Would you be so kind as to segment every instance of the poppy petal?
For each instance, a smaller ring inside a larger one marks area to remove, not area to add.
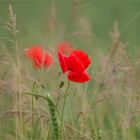
[[[68,58],[61,52],[59,52],[58,55],[59,60],[61,68],[63,72],[64,73],[68,71],[69,70],[68,65]]]
[[[82,62],[78,59],[76,55],[72,54],[69,56],[69,66],[70,70],[77,72],[82,72],[86,69],[85,68]]]
[[[85,71],[81,73],[72,72],[72,71],[68,73],[68,78],[70,81],[83,83],[89,81],[90,79],[90,78],[87,72]]]
[[[44,67],[48,67],[53,63],[53,59],[52,55],[48,52],[46,51],[44,55],[45,55],[44,58]]]
[[[79,58],[85,67],[85,70],[91,62],[91,61],[88,56],[89,55],[84,52],[85,51],[79,50],[75,50],[71,52],[71,55],[74,54],[78,57],[76,58]]]
[[[28,56],[31,60],[32,58],[33,63],[35,67],[41,67],[42,63],[43,50],[40,46],[34,45],[26,51],[27,58]]]
[[[71,43],[67,42],[63,42],[59,44],[58,47],[58,52],[60,52],[60,50],[63,54],[67,55],[70,54],[73,49],[73,47]]]

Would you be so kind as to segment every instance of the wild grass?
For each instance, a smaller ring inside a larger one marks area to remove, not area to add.
[[[56,139],[63,140],[140,140],[140,85],[140,60],[139,56],[135,56],[132,61],[126,48],[127,46],[122,43],[121,38],[121,32],[119,29],[119,23],[116,21],[110,34],[111,50],[106,53],[96,48],[96,53],[88,52],[92,60],[92,64],[89,69],[89,72],[92,78],[88,83],[83,84],[70,82],[69,86],[66,76],[62,74],[57,59],[53,67],[48,70],[34,70],[27,61],[24,54],[24,50],[18,36],[20,33],[17,28],[16,15],[11,5],[9,5],[9,18],[8,15],[4,26],[8,31],[8,35],[1,37],[0,43],[2,47],[2,51],[0,53],[0,140],[52,140]],[[95,36],[91,33],[90,23],[85,18],[81,17],[77,19],[79,30],[74,32],[73,35],[85,41],[90,47]],[[53,0],[51,7],[51,14],[48,25],[51,32],[50,36],[55,38],[53,34],[56,28],[58,22],[57,20],[55,3]],[[75,14],[74,21],[77,17],[78,7],[85,2],[80,2],[74,1],[72,9],[72,14]],[[60,31],[62,36],[53,41],[56,42],[62,38],[65,33],[62,27]],[[50,48],[55,57],[57,56],[55,47]]]

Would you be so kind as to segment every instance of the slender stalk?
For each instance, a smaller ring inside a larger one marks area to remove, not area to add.
[[[32,131],[34,128],[34,97],[32,95]],[[33,140],[33,133],[32,135],[32,140]]]
[[[50,136],[51,124],[50,125],[48,128],[48,131],[46,140],[47,140],[51,137]]]
[[[17,41],[18,40],[15,40],[16,44],[17,58],[17,82],[18,96],[19,103],[20,117],[20,125],[22,133],[21,134],[22,140],[23,138],[23,123],[22,120],[23,122],[22,111],[22,101],[21,88],[21,83],[20,70],[20,64],[19,51],[19,47]]]
[[[61,138],[61,134],[63,126],[64,114],[66,102],[68,91],[70,85],[70,81],[68,81],[67,87],[65,91],[64,100],[62,108],[61,120],[60,131],[60,140]]]
[[[73,127],[74,125],[74,123],[72,113],[70,105],[70,100],[68,100],[69,110],[71,121]],[[75,132],[73,133],[74,137],[76,137]]]
[[[16,79],[16,86],[17,90],[16,97],[16,106],[17,112],[19,109],[19,121],[17,121],[18,119],[17,115],[16,117],[16,139],[18,139],[18,134],[20,137],[20,139],[23,139],[23,132],[24,134],[23,125],[22,110],[22,102],[21,87],[21,78],[20,67],[21,69],[20,62],[19,46],[19,45],[17,37],[17,33],[20,31],[17,30],[16,21],[16,14],[14,12],[11,4],[9,4],[9,20],[5,22],[5,26],[4,26],[9,32],[10,30],[11,36],[12,34],[12,39],[10,39],[14,44],[16,51],[16,71],[17,69],[16,74],[17,72]],[[20,127],[20,129],[19,129],[18,128],[18,124]],[[18,133],[18,129],[19,131]]]

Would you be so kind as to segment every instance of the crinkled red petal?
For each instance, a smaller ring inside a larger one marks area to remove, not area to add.
[[[43,49],[39,46],[35,46],[37,45],[33,46],[26,51],[27,58],[28,56],[31,60],[32,58],[33,63],[35,67],[41,67],[42,65]]]
[[[68,73],[68,78],[70,81],[83,83],[89,81],[90,79],[90,78],[87,72],[85,71],[81,73],[72,72],[72,71]]]
[[[85,51],[79,50],[73,50],[71,53],[72,56],[73,54],[77,56],[78,59],[82,62],[85,67],[85,69],[88,67],[91,62],[91,61],[88,56],[89,55],[84,52]]]
[[[44,67],[48,67],[47,68],[53,63],[53,59],[52,55],[48,52],[46,51],[44,55],[45,55],[44,58]]]
[[[78,59],[76,55],[72,54],[69,56],[69,66],[70,70],[74,71],[75,72],[82,72],[86,69],[85,68],[82,62]]]
[[[64,73],[68,71],[69,70],[68,63],[68,58],[61,52],[59,52],[58,55],[59,60],[61,68],[63,72]]]

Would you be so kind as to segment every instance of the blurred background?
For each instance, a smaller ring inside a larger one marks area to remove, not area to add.
[[[71,93],[69,98],[69,102],[66,107],[65,119],[66,130],[64,139],[69,140],[71,136],[76,135],[76,140],[80,140],[81,135],[84,140],[88,139],[99,140],[140,140],[140,94],[140,78],[140,0],[28,0],[14,0],[16,1],[8,0],[4,1],[0,0],[0,140],[5,140],[21,138],[15,134],[23,134],[16,122],[19,115],[14,109],[18,106],[18,102],[15,98],[18,93],[17,85],[18,69],[20,72],[20,91],[23,92],[32,90],[33,82],[38,81],[44,82],[48,91],[56,92],[62,92],[63,95],[66,87],[67,78],[66,76],[58,77],[59,73],[61,70],[57,59],[56,48],[59,42],[67,41],[72,43],[75,48],[81,49],[87,52],[92,61],[92,62],[88,71],[92,79],[87,84],[71,83],[70,89]],[[51,69],[42,73],[34,70],[29,60],[25,58],[24,49],[31,46],[33,44],[41,44],[51,52],[56,62]],[[23,96],[21,101],[23,106],[20,111],[25,111],[25,116],[23,116],[25,123],[23,135],[25,140],[32,140],[31,123],[29,117],[31,114],[31,98]],[[18,54],[16,51],[15,43],[12,39],[12,34],[5,27],[5,22],[9,21],[9,4],[11,4],[16,15],[17,27],[18,32],[17,37],[19,47]],[[45,140],[44,136],[49,133],[48,126],[41,122],[37,128],[43,127],[42,131],[35,130],[36,134],[34,140]],[[45,112],[49,114],[49,110],[44,102],[39,100],[34,110],[41,114]],[[58,89],[58,87],[63,80],[65,84],[62,89]],[[17,56],[19,55],[20,68],[18,68]],[[59,102],[58,108],[61,110],[62,102]],[[51,118],[48,115],[43,121]],[[63,97],[62,95],[59,100],[62,101]],[[67,126],[71,124],[71,128]],[[56,97],[53,95],[55,101]]]
[[[140,31],[140,1],[126,0],[119,1],[115,0],[98,0],[100,1],[92,0],[80,0],[82,1],[74,0],[45,0],[41,1],[36,0],[32,1],[6,1],[7,2],[1,1],[0,4],[0,35],[4,36],[5,32],[3,28],[4,24],[8,17],[8,6],[9,2],[13,5],[13,8],[17,16],[17,27],[20,32],[20,39],[24,45],[21,46],[25,47],[31,44],[40,43],[47,45],[52,45],[55,39],[56,42],[60,40],[68,40],[74,42],[77,48],[85,47],[89,50],[97,48],[104,50],[108,50],[111,46],[110,42],[110,34],[109,34],[112,30],[115,21],[117,21],[119,25],[119,28],[121,32],[121,39],[127,46],[132,52],[139,48],[140,40],[139,41]],[[87,40],[82,39],[86,36]],[[86,41],[87,41],[90,42],[88,45]]]

